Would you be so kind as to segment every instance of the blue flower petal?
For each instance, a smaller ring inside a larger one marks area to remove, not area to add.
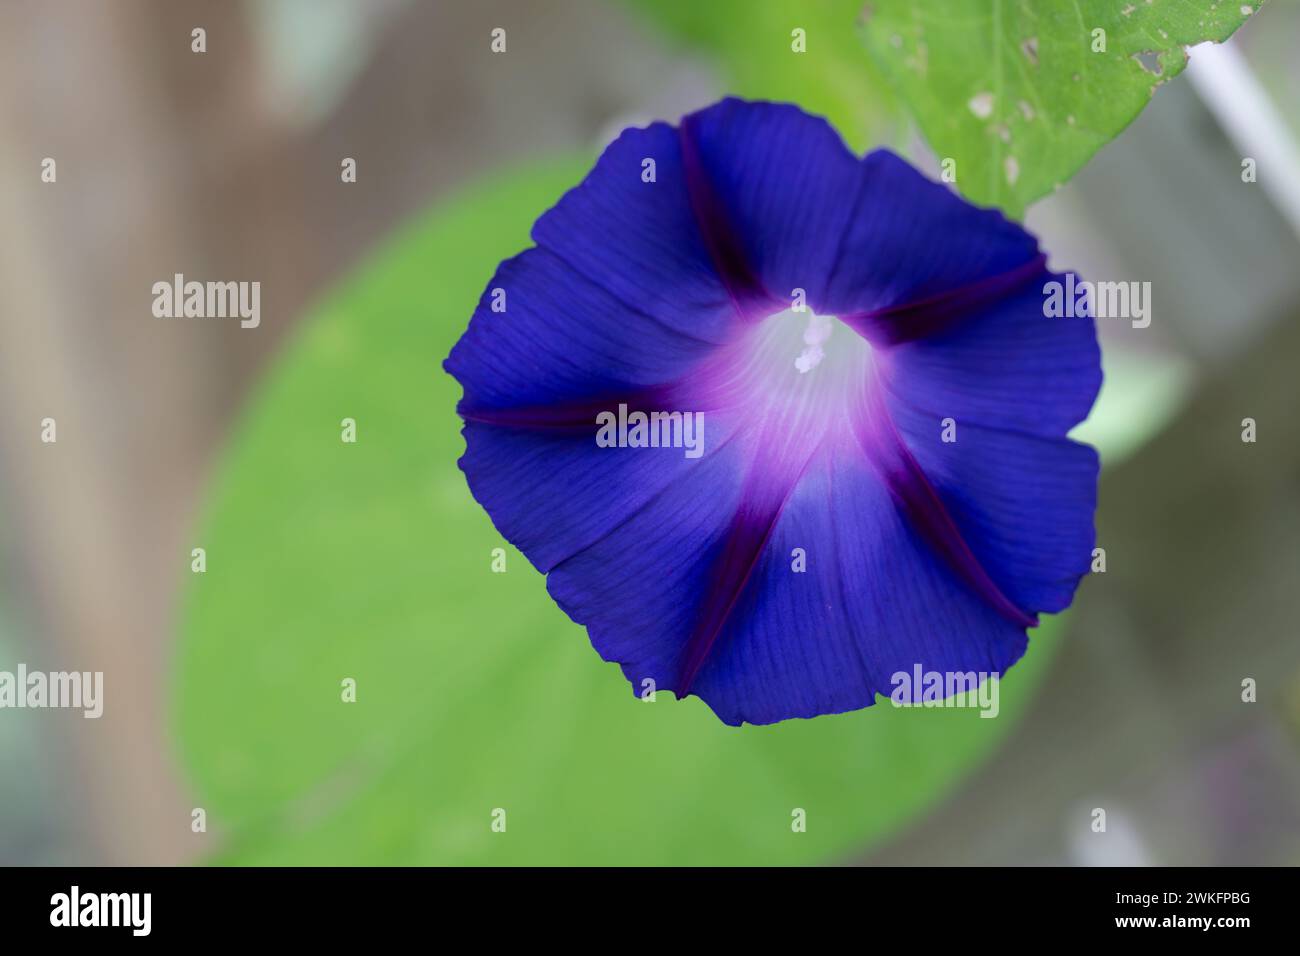
[[[889,697],[893,675],[919,666],[926,671],[1001,674],[1023,654],[1027,641],[1023,627],[1007,619],[962,582],[903,516],[879,475],[855,447],[830,447],[792,493],[741,601],[692,688],[727,723],[769,723],[789,718],[847,711],[871,705],[878,693]]]
[[[601,449],[593,446],[594,426],[578,434],[567,429],[513,427],[470,421],[465,427],[466,452],[460,462],[475,498],[489,514],[498,530],[542,572],[548,572],[561,562],[613,533],[635,514],[666,494],[692,496],[689,483],[729,440],[724,423],[709,420],[707,453],[700,460],[689,460],[673,449]]]
[[[1094,448],[1063,438],[1049,438],[961,423],[956,424],[956,441],[943,443],[941,420],[892,401],[891,414],[912,453],[982,567],[1011,602],[1028,613],[1057,612],[1068,606],[1081,577],[1089,571],[1095,539],[1094,525],[1099,461]]]
[[[1045,318],[1043,287],[1050,281],[1065,282],[1065,277],[1039,268],[1023,285],[994,303],[961,313],[960,321],[933,337],[904,342],[890,349],[891,389],[914,407],[954,421],[1045,436],[1062,436],[1086,417],[1098,393],[1102,377],[1094,319],[1089,316]]]
[[[594,646],[606,660],[619,662],[638,694],[648,678],[656,690],[677,689],[685,649],[713,594],[706,582],[710,581],[725,549],[733,519],[742,504],[742,480],[750,454],[735,441],[716,447],[695,463],[689,475],[636,508],[628,509],[623,523],[589,547],[558,564],[548,577],[548,589],[555,600],[575,621],[588,627]],[[610,457],[644,457],[628,451]]]
[[[972,300],[993,302],[1028,278],[1025,271],[1039,268],[1037,240],[995,210],[976,208],[940,184],[930,181],[900,158],[886,150],[876,150],[859,163],[859,182],[826,296],[813,304],[817,311],[835,315],[863,331],[874,343],[889,344],[934,334],[943,322],[956,322],[971,308]]]
[[[458,409],[465,421],[466,453],[461,463],[476,498],[491,515],[501,532],[543,571],[602,536],[696,464],[679,453],[635,456],[621,449],[599,449],[593,443],[595,414],[625,403],[634,408],[658,406],[657,385],[685,375],[716,348],[624,303],[547,250],[535,248],[501,264],[463,336],[444,364],[466,390]],[[709,421],[709,446],[726,440],[719,422]],[[504,312],[493,311],[496,289],[504,290]]]
[[[691,337],[719,343],[727,341],[739,319],[730,293],[716,270],[692,204],[679,131],[660,122],[643,129],[627,129],[606,149],[590,174],[533,225],[533,240],[636,312],[643,313]],[[648,161],[653,161],[654,182],[645,182]]]
[[[788,308],[800,288],[816,312],[823,300],[854,210],[851,199],[862,189],[862,162],[853,155],[829,124],[790,105],[746,102],[731,98],[684,118],[680,136],[694,162],[688,166],[694,192],[699,196],[695,204],[708,233],[724,233],[737,248],[721,258],[730,266],[723,273],[744,271],[745,281],[759,285],[769,298],[767,314]]]
[[[533,248],[503,263],[489,284],[467,329],[444,365],[462,384],[466,393],[459,410],[473,419],[491,411],[516,410],[518,418],[528,408],[545,417],[548,407],[619,399],[677,378],[712,353],[717,344],[693,337],[626,303],[570,267],[550,250]]]

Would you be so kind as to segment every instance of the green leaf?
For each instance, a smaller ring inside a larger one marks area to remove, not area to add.
[[[1028,654],[1002,681],[998,719],[981,719],[976,709],[895,709],[887,703],[856,713],[758,728],[724,727],[698,699],[642,701],[546,595],[543,578],[502,541],[471,496],[455,463],[463,447],[454,410],[459,387],[439,368],[500,259],[525,247],[531,221],[581,175],[579,165],[561,165],[488,183],[417,222],[318,308],[257,392],[218,472],[209,515],[192,544],[207,548],[207,572],[187,577],[175,692],[180,746],[208,818],[211,859],[238,863],[475,864],[498,863],[807,863],[848,857],[895,830],[946,794],[1024,714],[1055,646],[1055,620],[1035,631]],[[339,440],[344,417],[356,420],[356,444]],[[492,573],[492,550],[507,550],[507,573]],[[341,681],[356,680],[356,703],[342,702]],[[507,811],[505,834],[490,829],[496,807]],[[807,812],[807,832],[791,832],[796,807]]]
[[[716,58],[724,74],[726,92],[744,97],[796,103],[808,112],[827,117],[852,147],[861,152],[872,146],[899,142],[908,125],[883,75],[851,29],[862,7],[862,0],[819,0],[815,3],[758,3],[742,0],[626,0],[662,29]],[[794,30],[803,30],[804,52],[795,52]]]
[[[1220,0],[1115,0],[1083,3],[1070,0],[951,0],[941,3],[919,3],[912,0],[870,0],[863,12],[863,34],[869,51],[903,98],[938,157],[956,159],[956,184],[972,201],[999,206],[1017,218],[1026,205],[1064,183],[1102,146],[1124,129],[1149,101],[1156,87],[1182,71],[1188,59],[1184,47],[1208,40],[1224,41],[1246,20],[1254,6]],[[1105,52],[1093,52],[1094,30],[1105,31]]]

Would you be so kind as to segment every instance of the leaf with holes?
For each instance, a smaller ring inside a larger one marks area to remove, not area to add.
[[[1085,3],[1074,0],[953,0],[938,5],[908,0],[871,0],[861,12],[862,31],[868,50],[909,107],[937,156],[955,160],[956,185],[973,201],[999,206],[1017,218],[1027,204],[1061,185],[1140,113],[1158,86],[1184,70],[1190,44],[1225,40],[1253,13],[1254,5],[1208,0],[1117,0]]]

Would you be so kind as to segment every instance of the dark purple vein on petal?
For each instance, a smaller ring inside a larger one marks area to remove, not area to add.
[[[853,428],[864,453],[880,474],[900,510],[923,540],[938,553],[954,572],[996,611],[1017,625],[1028,628],[1038,626],[1037,618],[1013,604],[993,581],[971,550],[933,486],[899,434],[885,405],[880,384],[874,381],[864,389],[861,406],[855,411]]]
[[[463,402],[456,411],[465,421],[511,428],[549,432],[597,433],[597,415],[602,412],[617,410],[621,404],[626,404],[629,412],[640,411],[648,413],[664,408],[665,386],[651,386],[622,393],[587,399],[559,402],[543,405],[493,409],[468,407]]]
[[[794,484],[781,489],[771,488],[767,494],[754,495],[754,485],[770,484],[770,479],[756,479],[751,475],[740,506],[725,533],[723,548],[712,569],[705,599],[683,652],[675,692],[679,699],[686,696],[750,578],[778,520]]]
[[[920,300],[870,311],[840,315],[839,319],[860,333],[875,346],[893,346],[942,334],[962,319],[1004,298],[1046,271],[1046,255],[1041,254],[1011,269]]]
[[[793,491],[820,447],[820,441],[804,441],[803,421],[784,417],[776,422],[769,422],[760,439],[760,445],[767,444],[770,467],[751,460],[738,507],[724,533],[722,549],[712,566],[704,599],[682,653],[677,686],[673,689],[679,698],[687,695],[741,596]]]
[[[697,121],[693,115],[682,119],[679,131],[679,139],[688,195],[702,237],[715,269],[741,319],[757,322],[773,311],[780,311],[785,306],[767,292],[747,261],[739,235],[731,222],[724,204],[711,184],[693,129]]]

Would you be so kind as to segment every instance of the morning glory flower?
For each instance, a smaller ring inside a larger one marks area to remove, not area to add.
[[[681,120],[622,132],[583,181],[534,223],[534,247],[501,264],[445,367],[463,385],[464,471],[473,494],[501,532],[546,576],[549,592],[606,661],[617,662],[639,696],[653,690],[699,695],[727,724],[764,723],[868,707],[900,671],[1002,673],[1022,656],[1038,614],[1067,608],[1092,556],[1098,461],[1095,451],[1065,436],[1090,410],[1102,379],[1093,319],[1045,317],[1042,287],[1055,280],[1034,237],[996,211],[976,208],[883,149],[856,158],[827,123],[792,106],[727,99]]]

